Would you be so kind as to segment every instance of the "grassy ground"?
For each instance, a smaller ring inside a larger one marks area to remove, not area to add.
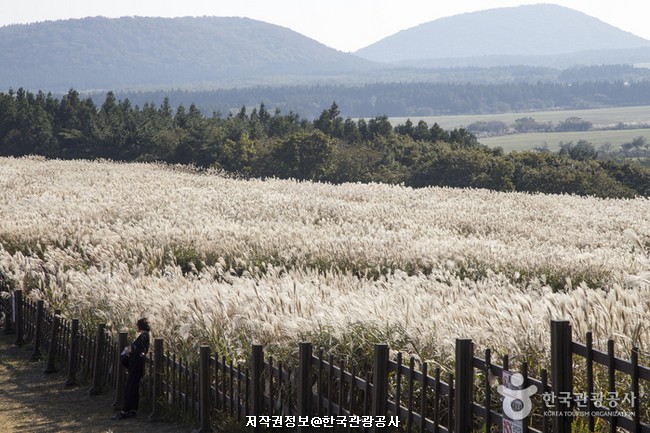
[[[505,152],[531,150],[537,147],[548,147],[549,150],[554,151],[559,150],[559,143],[562,142],[566,143],[572,141],[575,143],[580,140],[585,140],[594,145],[597,149],[602,145],[606,143],[612,144],[615,150],[622,144],[631,141],[640,136],[645,137],[646,141],[650,141],[650,129],[631,129],[629,130],[611,130],[597,131],[563,132],[533,133],[507,135],[478,139],[483,144],[492,147],[502,147]]]
[[[620,123],[639,126],[650,123],[650,106],[637,106],[582,110],[561,110],[472,115],[435,116],[431,117],[411,117],[410,119],[415,125],[420,120],[425,120],[430,126],[437,122],[442,128],[449,129],[464,127],[479,121],[500,121],[512,126],[517,118],[531,117],[540,124],[550,122],[556,124],[565,120],[570,117],[578,117],[586,121],[592,122],[595,127],[610,127]],[[644,137],[650,142],[650,129],[639,128],[622,130],[599,130],[579,132],[561,132],[514,134],[478,139],[481,143],[491,147],[502,147],[506,152],[531,150],[537,147],[547,147],[552,151],[558,151],[560,142],[584,140],[591,142],[597,148],[606,143],[612,144],[615,148],[640,136]],[[393,117],[389,119],[393,125],[403,124],[408,118],[404,117]]]
[[[574,116],[591,122],[595,125],[608,125],[620,123],[650,123],[650,106],[637,106],[633,107],[620,107],[580,110],[558,110],[523,112],[516,112],[493,114],[436,116],[420,117],[409,117],[415,125],[420,120],[425,120],[430,126],[437,122],[442,128],[449,129],[464,127],[475,122],[496,120],[511,124],[518,118],[531,117],[539,123],[552,122],[556,123]],[[390,121],[394,126],[406,122],[407,117],[391,117]]]
[[[115,396],[110,392],[92,397],[88,395],[88,385],[67,389],[63,387],[66,377],[63,373],[44,374],[44,362],[40,361],[34,362],[30,361],[31,349],[28,345],[20,347],[13,346],[14,336],[6,335],[0,331],[0,433],[23,432],[45,433],[52,432],[155,433],[190,432],[194,427],[177,422],[148,422],[146,410],[136,418],[119,421],[110,420],[115,411],[111,407]]]

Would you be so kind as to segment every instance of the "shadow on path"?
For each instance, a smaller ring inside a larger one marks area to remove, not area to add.
[[[137,418],[115,421],[110,419],[115,412],[111,407],[115,397],[112,391],[95,396],[88,396],[89,384],[71,388],[63,388],[67,376],[61,372],[50,374],[43,373],[46,364],[42,361],[30,362],[32,350],[30,344],[20,347],[13,346],[14,336],[5,334],[0,329],[0,433],[21,432],[43,433],[48,432],[75,432],[154,433],[191,432],[193,427],[177,422],[148,422],[146,409]]]

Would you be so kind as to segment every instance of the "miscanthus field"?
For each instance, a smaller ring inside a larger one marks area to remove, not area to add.
[[[159,165],[1,158],[0,169],[0,273],[12,288],[19,288],[89,325],[104,321],[113,332],[131,326],[140,315],[149,317],[155,336],[164,338],[167,349],[188,354],[207,342],[215,349],[244,359],[252,342],[263,343],[266,351],[280,355],[294,350],[298,341],[307,340],[350,357],[371,349],[372,342],[387,341],[393,349],[444,365],[453,357],[455,337],[471,337],[479,350],[486,347],[513,355],[548,356],[550,319],[570,319],[576,341],[591,329],[597,348],[612,336],[623,351],[637,345],[645,356],[650,349],[650,199],[619,200],[437,188],[416,189],[378,184],[333,185],[285,180],[239,180],[186,168]]]

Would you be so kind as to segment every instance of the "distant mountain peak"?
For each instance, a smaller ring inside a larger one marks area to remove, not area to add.
[[[535,4],[484,10],[437,19],[397,33],[359,50],[355,54],[367,59],[382,62],[400,62],[412,60],[489,56],[546,56],[593,50],[627,49],[650,46],[650,41],[619,29],[600,20],[575,10],[553,4]]]
[[[247,18],[233,17],[190,17],[176,18],[130,17],[115,18],[93,17],[0,27],[0,87],[43,89],[64,91],[72,87],[79,89],[169,88],[176,87],[208,88],[243,85],[247,83],[270,84],[280,81],[294,84],[302,78],[325,76],[329,74],[364,71],[373,66],[371,62],[350,54],[338,51],[287,28]]]

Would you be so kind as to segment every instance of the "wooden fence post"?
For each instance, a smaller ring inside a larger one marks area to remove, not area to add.
[[[473,423],[472,414],[473,392],[473,345],[471,339],[456,339],[455,370],[456,381],[455,392],[455,409],[454,413],[455,425],[454,432],[471,432]]]
[[[251,383],[251,390],[252,394],[251,399],[251,415],[256,417],[256,421],[258,421],[263,412],[263,406],[264,400],[263,395],[262,376],[264,364],[264,359],[263,346],[255,343],[252,347]],[[254,429],[255,432],[261,431],[263,428],[256,423]]]
[[[640,403],[639,366],[639,362],[638,358],[639,350],[636,346],[632,348],[630,361],[632,365],[631,384],[632,397],[631,402],[631,407],[633,410],[633,419],[635,426],[635,431],[641,431],[641,412]]]
[[[159,421],[162,417],[161,411],[162,407],[162,396],[163,362],[163,338],[154,338],[153,363],[153,371],[149,373],[153,376],[152,411],[148,418],[151,422]]]
[[[73,318],[71,323],[70,344],[69,352],[68,369],[68,377],[64,385],[65,387],[69,387],[76,386],[76,370],[78,350],[79,338],[78,331],[79,333],[79,321],[77,318]]]
[[[572,401],[573,388],[572,377],[572,339],[570,322],[566,321],[551,320],[551,376],[553,391],[555,395],[555,410],[557,414],[553,419],[553,433],[570,433],[572,425],[572,417],[570,413],[572,409],[572,405],[563,405],[559,397],[568,396],[567,400]]]
[[[298,416],[303,416],[307,417],[312,415],[312,402],[313,398],[312,389],[311,371],[312,359],[312,345],[308,342],[299,342],[299,364],[297,380],[297,402]],[[297,430],[298,432],[303,433],[309,431],[311,427],[299,426]]]
[[[0,302],[4,305],[4,335],[10,335],[16,333],[12,326],[13,313],[12,302],[13,297],[11,296],[7,298],[0,298]]]
[[[210,420],[209,416],[210,412],[210,387],[211,383],[210,372],[210,347],[206,345],[202,345],[200,348],[200,361],[199,384],[199,407],[200,429],[193,432],[194,433],[208,433],[212,431],[210,427]]]
[[[17,346],[21,346],[24,344],[23,331],[24,333],[23,312],[23,296],[22,290],[15,290],[13,300],[13,310],[14,320],[16,339],[14,343]]]
[[[62,310],[56,309],[52,318],[52,326],[50,334],[50,340],[48,348],[48,354],[46,367],[44,373],[50,374],[56,372],[57,370],[55,366],[56,348],[57,340],[57,336],[61,311]]]
[[[44,308],[44,300],[39,299],[37,302],[36,320],[35,329],[34,341],[33,346],[34,346],[32,355],[31,356],[32,361],[40,360],[42,357],[41,350],[40,352],[41,340],[42,328]]]
[[[387,344],[376,344],[374,348],[374,366],[373,377],[372,400],[372,417],[385,416],[387,412],[386,408],[388,396],[388,374],[389,352],[389,348]],[[377,427],[375,427],[373,422],[372,432],[377,431]]]
[[[615,366],[616,362],[615,349],[615,344],[614,340],[610,338],[607,343],[607,360],[606,364],[607,368],[608,384],[608,392],[616,392],[616,371]],[[609,422],[610,432],[616,432],[618,425],[618,417],[608,417],[607,421]]]
[[[101,387],[102,371],[101,367],[102,363],[104,344],[105,324],[98,324],[95,342],[95,352],[93,361],[94,363],[92,367],[93,374],[92,381],[92,386],[89,390],[89,395],[96,395],[101,393]]]
[[[123,403],[124,390],[125,384],[126,370],[122,364],[121,359],[121,354],[127,344],[128,332],[119,332],[118,338],[115,363],[114,366],[116,373],[116,397],[115,401],[112,405],[113,408],[120,408]]]

